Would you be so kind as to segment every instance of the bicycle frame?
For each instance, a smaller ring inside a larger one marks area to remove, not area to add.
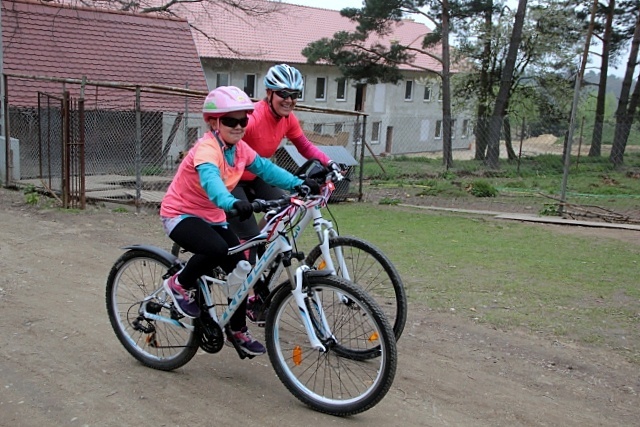
[[[269,243],[265,252],[257,261],[245,280],[231,298],[226,309],[218,317],[212,295],[209,286],[226,286],[226,281],[208,276],[202,276],[200,282],[200,288],[211,318],[223,328],[229,323],[231,317],[237,310],[242,301],[246,298],[267,268],[276,262],[278,255],[282,254],[283,258],[278,262],[278,269],[285,267],[292,287],[292,292],[299,309],[300,316],[308,335],[309,341],[314,348],[323,352],[327,350],[317,336],[317,331],[312,323],[305,301],[305,294],[302,289],[304,273],[311,268],[303,263],[293,270],[291,259],[293,255],[293,248],[287,235],[289,224],[293,224],[299,218],[301,210],[310,201],[304,202],[297,198],[291,198],[292,203],[283,210],[271,217],[261,234],[239,245],[229,249],[229,255],[241,252],[264,243]],[[146,308],[147,302],[164,290],[160,288],[142,302],[139,312],[145,318],[172,324],[176,326],[193,330],[194,326],[177,319],[169,318],[148,312]],[[320,315],[322,339],[334,338],[327,322],[319,299],[314,298],[314,304]],[[312,204],[321,199],[312,199]],[[306,214],[303,219],[307,218]]]
[[[298,242],[300,236],[311,222],[315,232],[318,237],[320,249],[325,263],[325,270],[335,275],[336,271],[331,254],[328,240],[332,237],[338,237],[338,233],[333,226],[333,222],[324,218],[322,214],[321,209],[327,205],[330,197],[335,189],[335,185],[332,181],[328,181],[321,189],[321,194],[317,196],[313,196],[304,203],[305,213],[302,217],[298,219],[297,224],[292,230],[292,236],[294,243]],[[338,246],[334,248],[342,275],[347,280],[351,280],[342,252],[342,248]],[[265,233],[269,233],[269,224],[266,224],[261,231],[261,235]],[[281,272],[277,271],[272,277],[279,277]],[[281,269],[282,265],[277,268]]]

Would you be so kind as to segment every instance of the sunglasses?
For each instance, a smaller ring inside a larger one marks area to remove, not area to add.
[[[291,91],[279,90],[281,91],[277,91],[274,93],[284,100],[288,99],[290,96],[292,100],[294,100],[300,98],[302,92],[298,91]]]
[[[242,128],[246,128],[248,124],[249,119],[250,118],[246,117],[240,119],[231,117],[220,117],[220,123],[225,126],[231,128],[235,128],[239,124]]]

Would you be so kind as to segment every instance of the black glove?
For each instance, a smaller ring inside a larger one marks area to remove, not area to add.
[[[303,183],[299,186],[296,188],[298,188],[298,192],[305,195],[310,194],[316,194],[314,195],[320,194],[320,187],[318,183],[314,180],[310,178],[305,178]]]
[[[327,165],[328,170],[334,172],[338,172],[336,173],[342,174],[342,169],[340,165],[337,162],[333,161],[329,161],[329,162]]]
[[[245,200],[239,200],[234,201],[233,208],[238,212],[238,218],[242,221],[246,220],[246,219],[250,218],[253,213],[253,208],[251,203]]]

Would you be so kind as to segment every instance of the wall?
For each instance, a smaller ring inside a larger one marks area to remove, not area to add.
[[[410,154],[442,151],[442,131],[437,138],[438,121],[442,121],[442,104],[439,100],[439,78],[435,75],[426,77],[424,72],[405,72],[406,79],[412,81],[413,86],[410,100],[405,99],[406,81],[402,81],[396,84],[365,85],[364,112],[368,114],[365,138],[375,154]],[[325,65],[294,64],[305,77],[305,89],[303,98],[299,101],[299,105],[337,110],[355,111],[357,88],[355,82],[348,80],[344,100],[337,100],[338,79],[342,76],[337,68]],[[216,87],[218,73],[228,75],[227,83],[244,89],[245,74],[251,73],[256,75],[255,98],[260,100],[266,92],[263,82],[264,76],[272,64],[253,61],[231,61],[220,59],[203,58],[202,63],[209,88]],[[299,111],[295,113],[303,123],[305,130],[334,137],[340,132],[350,132],[350,138],[347,147],[350,152],[357,154],[360,139],[358,129],[360,125],[354,117],[337,114],[308,113]],[[471,111],[454,112],[453,149],[461,150],[469,148],[472,144],[473,136],[469,125],[465,136],[462,130],[464,120],[471,118]],[[319,77],[324,78],[326,83],[325,99],[316,99],[316,84]],[[431,88],[431,95],[428,100],[424,100],[425,84]]]

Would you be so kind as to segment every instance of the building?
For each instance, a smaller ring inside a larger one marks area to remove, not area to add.
[[[435,72],[441,71],[440,63],[428,55],[417,54],[414,65],[401,65],[405,80],[396,85],[392,84],[364,85],[344,80],[337,68],[329,65],[309,65],[301,52],[309,43],[325,37],[331,37],[337,32],[354,30],[355,24],[340,15],[339,11],[258,0],[249,1],[242,3],[254,12],[247,14],[220,3],[182,3],[175,11],[190,22],[203,69],[210,89],[222,85],[233,85],[243,88],[251,97],[260,98],[266,93],[262,81],[269,67],[277,63],[287,63],[300,69],[305,79],[305,91],[298,105],[351,111],[360,110],[368,114],[365,138],[374,153],[405,154],[442,151],[442,115],[440,97],[440,80]],[[352,116],[299,111],[298,115],[311,139],[317,142],[323,139],[337,139],[343,132],[348,132],[347,145],[355,154],[360,140],[359,122]],[[385,39],[376,40],[387,44],[395,40],[405,44],[418,46],[429,29],[423,24],[408,20],[404,20],[393,27],[393,33]],[[453,149],[466,149],[471,145],[470,116],[469,112],[459,111],[454,115],[453,130]]]
[[[2,0],[3,71],[7,76],[10,135],[16,146],[11,148],[13,161],[11,179],[48,178],[53,189],[57,188],[61,174],[72,173],[63,161],[67,149],[74,154],[80,137],[86,163],[77,163],[87,175],[131,175],[143,169],[162,169],[185,144],[184,140],[196,137],[202,124],[201,117],[188,125],[190,92],[196,97],[190,108],[199,112],[207,86],[188,21],[150,14],[144,15],[27,0]],[[62,100],[64,91],[71,95],[67,105]],[[141,160],[134,165],[136,154]]]

